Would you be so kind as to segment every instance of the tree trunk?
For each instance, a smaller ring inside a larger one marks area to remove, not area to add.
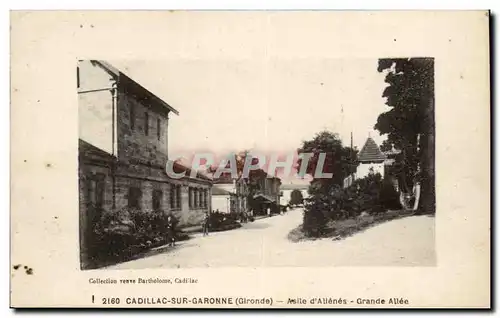
[[[434,85],[434,65],[431,70],[431,75],[429,80],[431,80],[429,92],[427,98],[427,107],[425,107],[423,128],[424,132],[424,138],[422,138],[421,165],[422,169],[421,174],[421,198],[419,204],[419,213],[424,214],[434,214],[436,202],[435,201],[435,128]]]

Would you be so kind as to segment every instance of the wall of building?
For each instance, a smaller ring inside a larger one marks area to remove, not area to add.
[[[210,185],[206,182],[199,182],[195,180],[186,178],[180,180],[168,178],[165,173],[166,163],[168,159],[168,116],[164,113],[154,111],[139,97],[128,94],[124,88],[119,86],[117,115],[118,125],[118,156],[120,160],[127,167],[120,172],[122,176],[118,200],[120,206],[128,205],[128,188],[132,185],[141,186],[142,192],[141,209],[148,210],[152,209],[153,190],[162,190],[162,206],[164,210],[172,212],[180,221],[179,226],[188,226],[202,223],[204,212],[210,209]],[[194,207],[190,202],[189,187],[207,190],[207,207]],[[181,208],[172,208],[170,205],[171,187],[180,185],[181,197]],[[160,124],[158,128],[158,119]]]
[[[140,205],[142,210],[153,210],[153,191],[158,190],[162,191],[161,208],[166,211],[171,211],[180,219],[181,225],[188,225],[202,221],[204,211],[210,208],[210,194],[207,194],[207,207],[192,207],[189,203],[189,187],[194,187],[210,191],[211,185],[207,182],[188,179],[177,180],[168,178],[165,173],[168,151],[168,123],[167,112],[152,111],[147,102],[138,97],[128,94],[126,89],[119,82],[115,101],[110,91],[105,91],[85,93],[85,91],[107,88],[111,88],[117,79],[111,75],[98,64],[93,64],[89,61],[83,61],[78,64],[79,129],[79,138],[111,154],[114,148],[120,162],[116,169],[116,174],[114,179],[115,191],[113,191],[113,179],[110,174],[105,193],[106,202],[105,209],[110,211],[113,207],[113,197],[117,210],[128,207],[128,195],[130,186],[140,188],[142,193]],[[170,190],[173,185],[181,185],[182,209],[171,210],[170,202]],[[112,147],[113,127],[115,131],[116,146]],[[146,112],[148,119],[148,131],[146,135]],[[113,104],[115,108],[114,118],[116,123],[113,125]],[[131,115],[135,118],[132,124]],[[81,201],[82,207],[85,201]]]
[[[152,162],[153,164],[160,165],[164,167],[168,156],[167,143],[168,145],[168,118],[166,114],[161,114],[144,105],[145,103],[138,100],[138,98],[125,93],[121,87],[118,96],[118,132],[118,155],[120,159],[127,160],[131,159],[135,160]]]
[[[128,195],[130,187],[140,188],[142,193],[140,203],[140,209],[144,211],[153,211],[153,190],[159,190],[162,192],[161,201],[161,209],[166,212],[172,212],[179,221],[179,226],[182,227],[200,224],[203,219],[204,211],[209,211],[211,207],[211,186],[209,183],[185,178],[179,180],[166,178],[164,172],[159,168],[152,168],[140,165],[133,165],[125,167],[121,167],[117,169],[117,173],[116,200],[118,209],[128,207],[129,200]],[[190,204],[189,187],[206,191],[206,206],[200,205],[196,207]],[[175,186],[180,186],[181,196],[181,208],[171,207],[171,189]]]
[[[113,99],[111,91],[107,90],[103,91],[91,91],[101,89],[112,88],[115,78],[99,66],[93,64],[89,61],[80,61],[77,66],[77,85],[79,108],[78,107],[79,138],[109,153],[113,151],[112,133],[113,127]]]
[[[373,171],[376,175],[376,173],[380,173],[383,178],[384,176],[384,163],[383,162],[379,163],[360,163],[357,168],[356,176],[357,180],[365,177],[369,174],[371,169],[373,168]]]
[[[212,210],[214,211],[219,210],[219,212],[225,213],[229,213],[229,202],[230,196],[228,195],[212,195],[211,200]]]
[[[212,199],[213,205],[216,207],[212,209],[214,210],[219,209],[220,212],[231,213],[231,212],[238,213],[248,211],[248,187],[244,181],[241,179],[236,182],[230,183],[220,183],[216,184],[216,187],[224,190],[235,195],[232,196],[228,195],[214,195]],[[231,198],[230,202],[228,207],[228,198]]]
[[[109,167],[102,165],[81,162],[79,165],[79,227],[81,265],[84,270],[88,265],[88,253],[87,248],[89,245],[89,240],[93,238],[92,227],[93,221],[98,216],[91,215],[92,211],[87,209],[89,202],[90,204],[93,200],[89,197],[97,192],[98,190],[96,186],[98,182],[102,182],[100,186],[102,186],[103,208],[106,210],[110,210],[112,206],[112,184],[111,175]]]

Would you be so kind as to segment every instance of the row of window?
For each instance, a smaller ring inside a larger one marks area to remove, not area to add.
[[[196,188],[190,187],[189,190],[189,207],[192,208],[206,208],[208,205],[207,199],[208,197],[208,190],[206,189]]]
[[[136,124],[136,107],[132,104],[130,104],[130,129],[134,131]],[[149,113],[146,111],[144,114],[144,135],[149,136],[150,131],[149,117]],[[161,128],[162,124],[160,118],[157,118],[156,123],[156,131],[157,139],[160,140],[161,136]]]
[[[171,209],[180,209],[182,208],[181,189],[181,185],[172,185],[170,191],[170,205]]]
[[[102,207],[104,202],[105,188],[104,175],[97,175],[87,179],[87,195],[89,202],[98,207]],[[189,208],[204,208],[208,207],[208,189],[189,187]],[[137,187],[130,187],[128,190],[128,207],[133,208],[140,209],[143,194],[141,188]],[[182,209],[182,204],[181,185],[171,185],[170,192],[170,209],[174,210],[178,210]],[[152,206],[153,210],[159,210],[163,208],[163,191],[155,188],[152,192]]]
[[[189,208],[199,208],[208,206],[208,190],[203,189],[189,188]],[[170,208],[173,210],[178,210],[182,209],[181,185],[172,185],[170,191]],[[128,207],[140,209],[140,204],[142,197],[142,189],[135,187],[130,187],[128,195]],[[163,208],[162,204],[163,200],[163,192],[160,190],[153,190],[152,195],[152,206],[153,210],[159,210]]]

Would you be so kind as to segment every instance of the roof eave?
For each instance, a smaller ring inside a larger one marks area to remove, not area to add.
[[[121,76],[122,75],[126,77],[138,85],[144,90],[150,94],[155,98],[156,98],[159,103],[170,111],[179,116],[179,112],[178,111],[163,100],[135,81],[131,78],[109,63],[103,60],[91,60],[97,63],[111,75],[117,77]]]

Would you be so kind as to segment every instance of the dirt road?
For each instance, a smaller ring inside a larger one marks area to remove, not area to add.
[[[112,269],[169,268],[208,267],[228,267],[243,266],[247,267],[292,266],[434,266],[435,262],[434,217],[414,216],[392,221],[375,226],[344,240],[336,241],[329,239],[292,243],[287,238],[287,233],[302,222],[302,209],[290,211],[283,215],[279,215],[244,224],[242,228],[226,232],[212,233],[206,237],[199,235],[185,242],[180,242],[176,248],[164,253],[108,267]]]

